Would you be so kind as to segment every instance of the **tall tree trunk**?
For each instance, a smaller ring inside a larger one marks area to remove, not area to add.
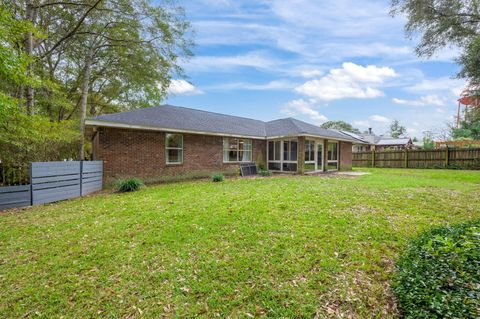
[[[81,90],[80,115],[80,141],[78,159],[82,160],[84,159],[85,141],[85,122],[87,106],[88,95],[89,89],[89,84],[93,59],[94,49],[92,44],[89,50],[85,61],[84,74],[82,81]]]
[[[26,90],[26,112],[29,116],[33,113],[34,103],[34,90],[31,85],[27,85]],[[33,35],[31,31],[28,31],[26,35],[25,46],[25,51],[29,57],[33,57]],[[34,22],[34,9],[30,1],[27,1],[26,6],[26,19],[32,23]],[[33,70],[33,64],[29,63],[27,67],[27,72],[29,76],[32,76]]]

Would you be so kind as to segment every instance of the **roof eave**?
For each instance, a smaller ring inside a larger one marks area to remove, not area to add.
[[[159,127],[143,125],[135,125],[117,122],[96,120],[86,120],[84,125],[89,126],[106,127],[119,128],[140,130],[144,130],[159,131],[177,133],[193,134],[204,135],[218,136],[247,138],[256,139],[265,139],[265,136],[246,135],[238,134],[221,133],[217,132],[212,132],[192,130],[188,130],[171,128]]]
[[[344,138],[335,137],[313,134],[303,133],[286,135],[270,136],[265,136],[247,135],[226,133],[212,132],[192,130],[187,130],[171,128],[159,127],[144,125],[137,125],[117,122],[89,119],[84,122],[86,126],[106,127],[119,128],[141,130],[159,131],[177,133],[193,134],[204,135],[219,136],[230,137],[247,138],[256,139],[266,139],[293,138],[301,136],[305,137],[309,137],[341,141],[355,143],[357,143],[356,140]]]

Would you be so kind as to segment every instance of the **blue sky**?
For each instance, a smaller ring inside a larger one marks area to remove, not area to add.
[[[455,113],[457,96],[464,86],[464,82],[453,78],[459,67],[452,61],[459,52],[454,48],[447,48],[428,60],[420,59],[414,55],[415,40],[406,40],[403,29],[405,18],[389,16],[389,1],[338,0],[334,1],[292,0],[251,1],[233,0],[209,0],[179,1],[192,24],[195,35],[194,57],[182,64],[188,78],[173,80],[166,103],[211,111],[266,120],[292,116],[316,124],[329,120],[344,120],[363,130],[372,127],[377,134],[385,134],[392,119],[397,119],[408,128],[409,135],[420,137],[427,130],[437,133],[444,129]]]

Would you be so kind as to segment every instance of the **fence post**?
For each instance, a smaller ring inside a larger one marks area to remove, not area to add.
[[[29,167],[29,173],[30,189],[30,206],[33,206],[33,183],[32,166],[32,162],[30,162]]]
[[[449,156],[450,150],[449,152],[449,147],[447,146],[445,150],[445,167],[448,167],[449,165]]]
[[[375,167],[375,151],[373,148],[372,153],[372,167]]]
[[[82,185],[83,177],[83,160],[80,160],[80,172],[79,181],[80,197],[84,196],[83,195]]]
[[[405,148],[404,160],[404,164],[405,168],[408,168],[408,150],[409,149]]]

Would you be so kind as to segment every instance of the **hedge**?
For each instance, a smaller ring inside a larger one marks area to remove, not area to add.
[[[398,304],[405,318],[411,319],[416,318],[480,318],[480,219],[463,224],[432,229],[424,233],[412,241],[397,263],[396,271],[393,282],[393,289],[397,297]]]

